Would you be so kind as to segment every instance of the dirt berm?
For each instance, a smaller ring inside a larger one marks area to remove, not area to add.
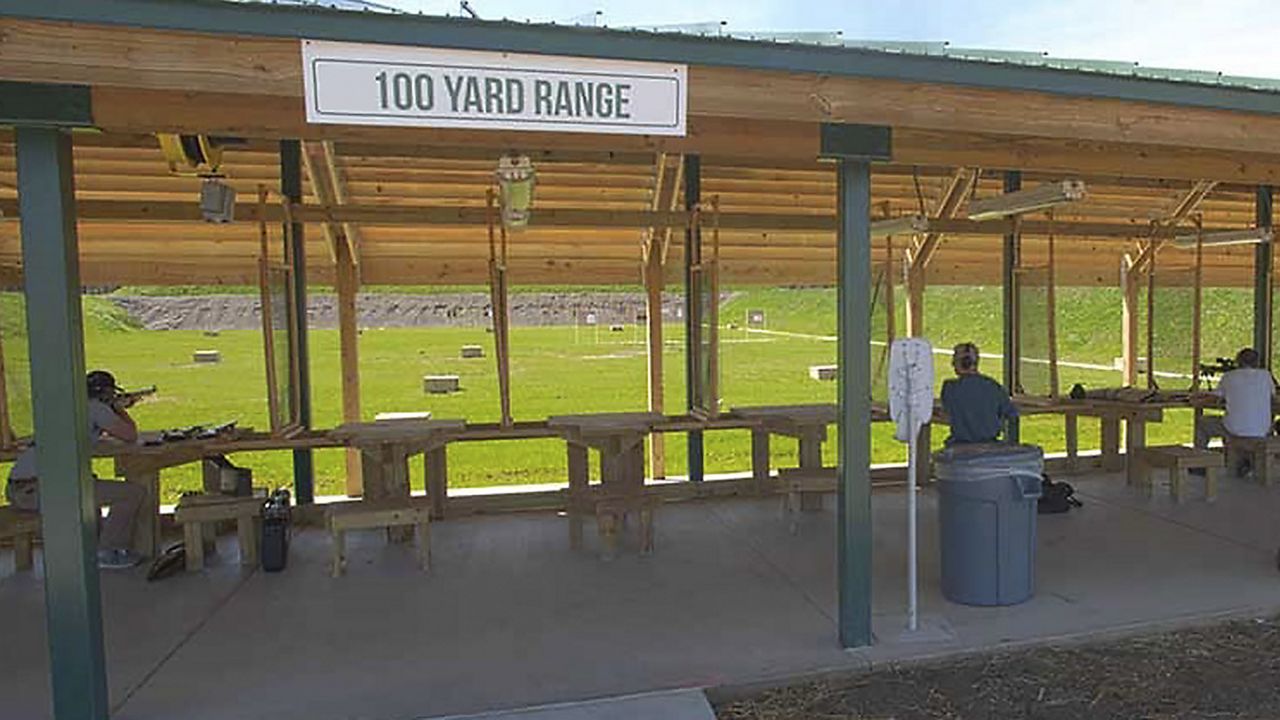
[[[214,330],[255,329],[261,327],[259,299],[253,295],[203,295],[199,296],[115,296],[110,299],[149,330]],[[356,298],[360,327],[472,327],[488,324],[490,304],[486,293],[461,293],[418,295],[379,293],[362,293]],[[590,315],[601,325],[633,323],[644,318],[644,296],[640,293],[535,293],[512,293],[510,300],[512,324],[525,326],[588,324]],[[332,295],[312,295],[309,299],[308,315],[309,327],[330,328],[337,326],[336,297]],[[683,295],[665,294],[663,302],[663,316],[669,320],[679,319]]]

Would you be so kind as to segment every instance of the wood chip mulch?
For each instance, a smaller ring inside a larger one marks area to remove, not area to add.
[[[1219,718],[1280,719],[1280,618],[1232,621],[1218,625],[1095,644],[1039,648],[928,665],[906,666],[770,691],[751,698],[722,704],[716,708],[718,720],[867,720],[956,719],[973,720],[1023,718],[1039,720],[1100,719],[1148,720]]]

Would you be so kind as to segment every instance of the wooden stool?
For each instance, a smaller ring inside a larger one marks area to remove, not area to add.
[[[1153,470],[1158,469],[1168,469],[1170,492],[1175,502],[1181,502],[1183,482],[1187,480],[1192,469],[1201,469],[1205,471],[1205,500],[1212,501],[1216,499],[1216,487],[1219,471],[1225,467],[1225,459],[1222,453],[1213,450],[1199,449],[1177,445],[1151,446],[1142,449],[1139,459],[1142,469],[1142,475],[1148,496],[1154,495],[1154,485]]]
[[[40,529],[40,513],[19,510],[9,506],[2,506],[0,510],[0,539],[12,538],[14,545],[15,571],[30,571],[33,567],[33,541]]]
[[[1251,463],[1251,467],[1257,481],[1264,485],[1270,485],[1272,481],[1270,471],[1273,458],[1280,454],[1280,436],[1272,436],[1260,438],[1251,438],[1228,435],[1224,439],[1227,457],[1227,465],[1234,472],[1239,466],[1240,460],[1247,457]]]
[[[663,502],[660,497],[652,495],[642,495],[630,497],[606,497],[596,502],[597,527],[603,550],[603,554],[606,559],[616,557],[619,547],[620,532],[625,523],[627,514],[633,512],[639,515],[640,529],[640,554],[645,555],[652,554],[654,547],[654,515],[657,508]]]
[[[383,528],[389,532],[393,528],[416,529],[418,560],[422,571],[428,571],[430,566],[430,518],[431,512],[430,497],[346,503],[331,506],[328,512],[328,525],[332,538],[332,576],[336,578],[344,574],[346,568],[345,533],[350,530]]]
[[[262,513],[266,498],[257,496],[247,497],[238,497],[215,494],[187,494],[181,498],[175,510],[175,521],[183,527],[186,570],[198,571],[204,568],[205,536],[205,523],[214,528],[219,521],[236,521],[241,565],[245,567],[256,567],[259,563],[259,541]]]
[[[837,492],[837,478],[833,469],[817,469],[792,468],[779,470],[779,477],[784,493],[784,508],[788,515],[790,533],[798,534],[800,514],[803,510],[811,508],[821,509],[822,495]]]

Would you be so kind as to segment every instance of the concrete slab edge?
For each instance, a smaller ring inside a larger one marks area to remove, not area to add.
[[[505,716],[514,718],[524,715],[560,710],[575,709],[587,704],[607,702],[619,702],[640,701],[696,693],[700,693],[708,703],[708,713],[711,709],[703,688],[693,687],[683,687],[649,691],[624,695],[595,697],[549,704],[502,710],[493,710],[475,714],[440,716],[419,718],[418,720],[477,720]]]

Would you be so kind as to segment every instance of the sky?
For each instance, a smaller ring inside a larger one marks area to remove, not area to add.
[[[1145,66],[1217,71],[1235,75],[1280,78],[1280,3],[1272,0],[966,0],[680,0],[469,0],[471,7],[483,18],[591,24],[593,13],[600,11],[600,24],[617,27],[725,21],[731,31],[839,30],[849,39],[948,41],[952,46],[1041,51],[1060,57],[1136,61]],[[458,15],[459,0],[377,0],[382,3],[415,12]]]

